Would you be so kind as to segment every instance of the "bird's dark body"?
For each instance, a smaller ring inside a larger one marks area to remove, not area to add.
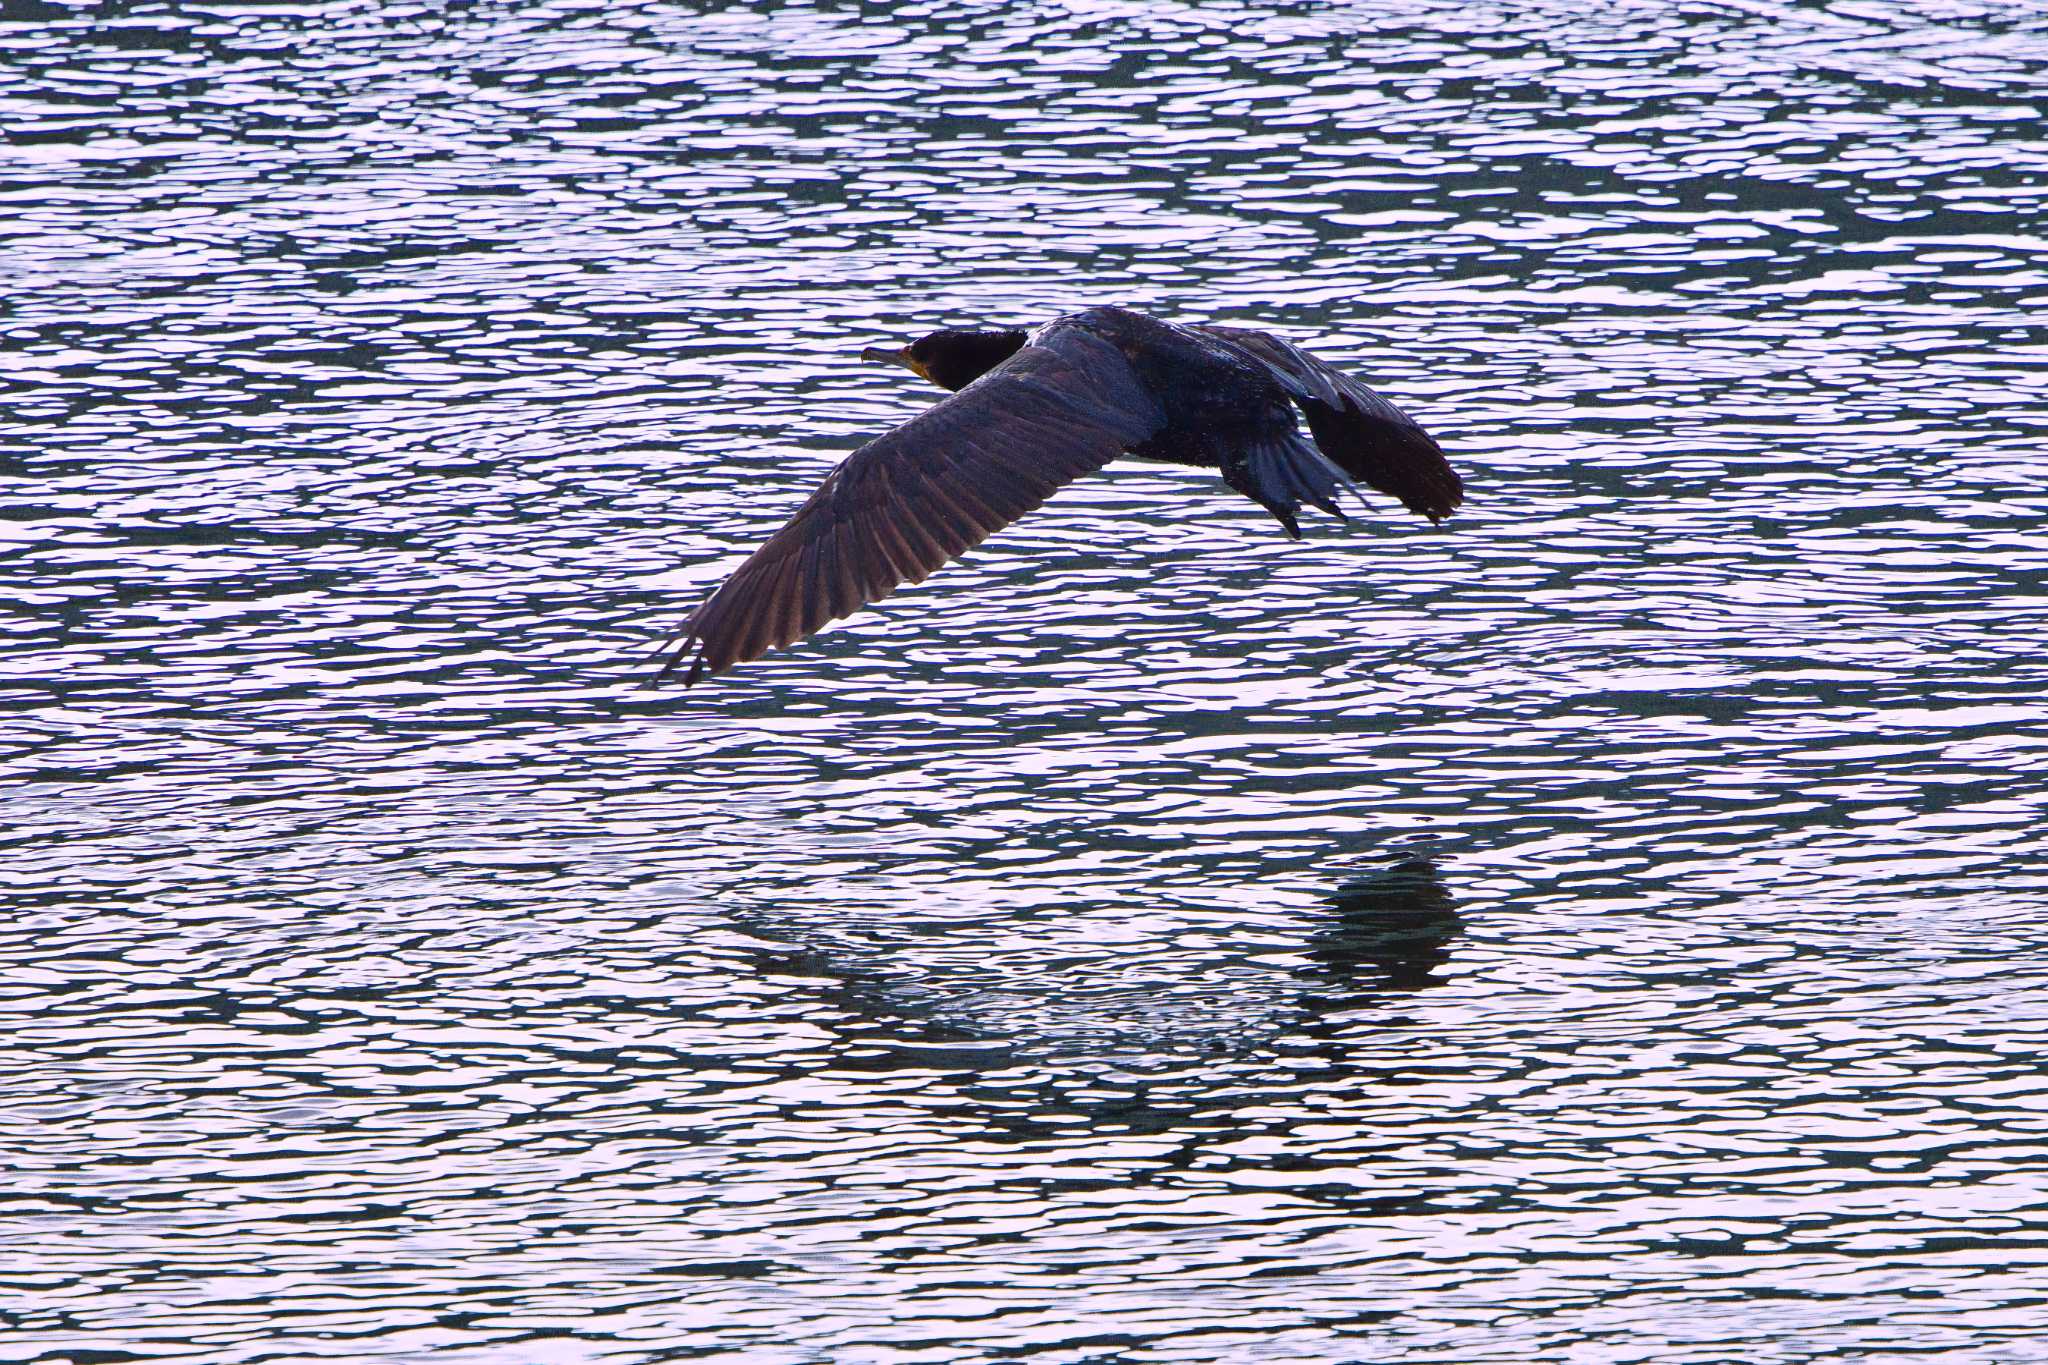
[[[1073,329],[1108,340],[1117,347],[1138,383],[1162,413],[1160,430],[1126,452],[1131,458],[1209,468],[1221,468],[1227,450],[1260,432],[1290,428],[1295,420],[1284,391],[1262,370],[1199,334],[1121,308],[1096,308],[1054,322],[1034,337],[1057,344],[1066,330]]]
[[[1058,487],[1121,456],[1218,469],[1227,484],[1261,504],[1298,538],[1295,514],[1304,502],[1338,514],[1337,493],[1354,478],[1391,494],[1437,521],[1459,505],[1463,488],[1433,440],[1401,412],[1362,384],[1267,333],[1229,328],[1172,325],[1122,308],[1100,307],[1065,316],[1028,333],[1017,329],[937,332],[895,352],[866,353],[902,364],[955,393],[898,428],[851,453],[782,529],[751,556],[691,618],[670,669],[697,649],[689,680],[805,637],[826,623],[925,575],[1040,503]]]

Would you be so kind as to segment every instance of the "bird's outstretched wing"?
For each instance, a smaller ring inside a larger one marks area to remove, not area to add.
[[[1277,337],[1256,330],[1201,325],[1192,329],[1222,340],[1265,367],[1286,390],[1307,419],[1318,449],[1350,476],[1399,499],[1406,508],[1440,521],[1463,502],[1463,485],[1436,442],[1403,412],[1363,383]]]
[[[924,577],[1040,504],[1060,486],[1101,467],[1160,428],[1164,419],[1157,400],[1139,384],[1119,350],[1082,330],[1045,334],[977,381],[848,456],[783,527],[738,567],[685,624],[681,644],[656,679],[665,677],[695,652],[686,681],[751,661]]]

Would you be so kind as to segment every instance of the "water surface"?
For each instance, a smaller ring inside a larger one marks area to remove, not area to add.
[[[2019,1361],[2048,1350],[2046,652],[2048,33],[2033,6],[1988,3],[731,5],[222,2],[7,6],[0,29],[5,413],[0,679],[9,913],[0,924],[0,1299],[7,1359],[42,1361],[1444,1362]],[[1286,331],[1396,396],[1452,450],[1472,499],[1444,529],[1390,511],[1288,544],[1261,511],[1200,472],[1125,464],[1073,488],[954,568],[793,650],[693,690],[635,691],[647,649],[850,448],[931,400],[857,351],[949,322],[1034,320],[1104,301]]]

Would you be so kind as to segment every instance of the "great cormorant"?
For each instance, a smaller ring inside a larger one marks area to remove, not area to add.
[[[862,356],[903,365],[954,394],[847,456],[780,530],[744,561],[684,624],[681,645],[656,680],[691,658],[688,683],[809,636],[824,625],[925,576],[1040,504],[1059,487],[1122,456],[1218,469],[1227,484],[1265,507],[1297,539],[1296,513],[1304,502],[1340,516],[1338,490],[1356,479],[1437,522],[1460,505],[1463,486],[1435,441],[1399,409],[1361,383],[1267,332],[1216,326],[1177,326],[1122,308],[1097,306],[1031,330],[941,330],[897,350],[869,348]]]

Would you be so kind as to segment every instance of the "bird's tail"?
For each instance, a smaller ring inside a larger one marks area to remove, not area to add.
[[[1304,502],[1347,520],[1336,499],[1340,491],[1354,487],[1351,477],[1294,429],[1270,436],[1261,435],[1239,447],[1223,462],[1222,471],[1226,483],[1266,508],[1283,526],[1291,538],[1300,539],[1295,514]]]

